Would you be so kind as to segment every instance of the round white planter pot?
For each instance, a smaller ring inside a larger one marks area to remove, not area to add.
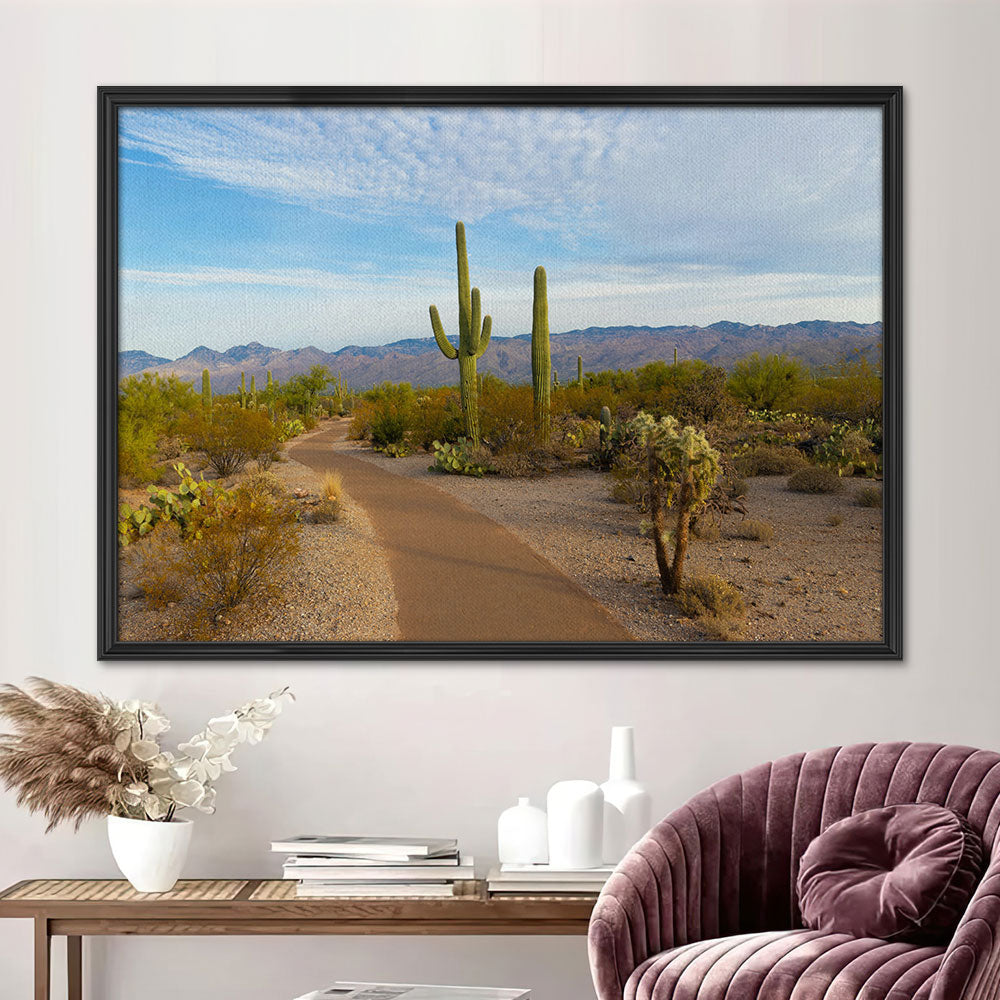
[[[112,854],[119,869],[137,891],[145,893],[169,891],[174,886],[180,875],[187,857],[193,825],[190,820],[174,820],[168,823],[138,820],[114,816],[108,816],[108,835]]]

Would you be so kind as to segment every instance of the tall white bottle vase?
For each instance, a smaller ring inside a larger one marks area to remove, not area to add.
[[[604,800],[602,790],[594,783],[583,779],[557,782],[549,791],[547,798],[549,863],[554,867],[569,869],[583,869],[600,867],[602,863],[603,821]]]
[[[636,779],[633,727],[612,727],[609,779],[601,787],[604,797],[603,860],[605,864],[618,864],[633,845],[647,833],[651,825],[651,798],[648,792]]]
[[[543,810],[531,805],[528,797],[520,797],[516,806],[506,809],[498,819],[498,856],[501,864],[545,864],[548,860],[547,820],[546,814]]]

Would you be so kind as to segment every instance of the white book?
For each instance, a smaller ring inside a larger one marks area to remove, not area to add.
[[[330,987],[299,996],[296,1000],[522,1000],[530,995],[529,989],[421,985],[382,984],[337,982]]]
[[[311,881],[298,884],[296,892],[297,898],[370,898],[379,897],[402,898],[432,898],[453,897],[453,884],[447,883],[365,885],[315,882]]]
[[[391,859],[415,857],[435,857],[454,853],[457,849],[457,840],[447,839],[355,836],[300,835],[271,843],[271,851],[276,853],[357,856],[364,857],[369,855]]]
[[[385,882],[439,882],[475,879],[475,859],[469,856],[462,858],[462,863],[449,865],[393,866],[380,865],[371,867],[354,865],[341,866],[300,863],[290,864],[286,862],[283,867],[283,878],[288,879],[322,880],[360,883]]]
[[[520,880],[536,879],[540,881],[563,880],[591,881],[604,883],[615,870],[614,865],[590,869],[571,869],[555,866],[539,864],[508,864],[500,865],[499,873],[491,872],[489,878],[500,878],[515,877]]]
[[[326,867],[341,868],[352,867],[374,869],[405,866],[415,868],[448,868],[471,863],[472,859],[461,855],[457,852],[437,857],[415,857],[402,856],[374,858],[370,856],[358,857],[348,857],[328,855],[301,854],[288,856],[282,864],[286,867],[300,866],[305,867]]]
[[[505,894],[510,895],[536,895],[540,896],[551,895],[573,894],[585,896],[595,896],[599,894],[601,886],[589,883],[569,882],[558,882],[540,883],[536,882],[516,883],[491,883],[487,887],[491,895]]]

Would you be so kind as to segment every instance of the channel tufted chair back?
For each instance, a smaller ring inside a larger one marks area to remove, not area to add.
[[[784,997],[813,1000],[809,981],[772,992],[746,986],[750,974],[773,984],[788,973],[766,975],[762,955],[783,953],[774,934],[757,951],[738,945],[754,957],[732,967],[720,988],[693,982],[700,959],[685,957],[682,946],[731,936],[789,932],[803,928],[794,890],[801,856],[813,838],[833,823],[856,812],[891,804],[926,802],[944,805],[964,815],[983,840],[989,860],[986,873],[948,949],[918,948],[867,940],[869,966],[879,948],[899,967],[882,984],[876,968],[866,972],[861,988],[819,986],[823,978],[816,973],[816,1000],[877,997],[892,1000],[998,1000],[1000,990],[1000,754],[961,746],[901,742],[857,744],[788,756],[715,783],[658,824],[621,863],[603,890],[592,915],[589,939],[591,964],[599,1000],[621,1000],[622,996],[670,1000],[696,995],[702,1000]],[[820,951],[816,932],[799,930],[796,947]],[[839,940],[822,948],[852,950],[855,965],[863,958],[856,941]],[[732,954],[736,945],[716,946],[719,956]],[[914,985],[911,990],[896,980],[908,976]]]

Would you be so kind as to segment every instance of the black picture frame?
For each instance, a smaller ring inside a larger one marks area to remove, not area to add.
[[[898,86],[740,87],[503,87],[98,87],[98,271],[97,275],[98,383],[98,566],[97,659],[104,660],[216,659],[221,660],[440,660],[523,659],[693,661],[716,660],[900,660],[903,656],[903,343],[903,144],[902,88]],[[117,639],[118,546],[117,537],[118,230],[118,111],[123,108],[147,106],[297,106],[653,105],[724,107],[749,106],[867,106],[881,109],[883,118],[883,470],[883,639],[878,642],[618,642],[614,643],[522,642],[127,642]]]

